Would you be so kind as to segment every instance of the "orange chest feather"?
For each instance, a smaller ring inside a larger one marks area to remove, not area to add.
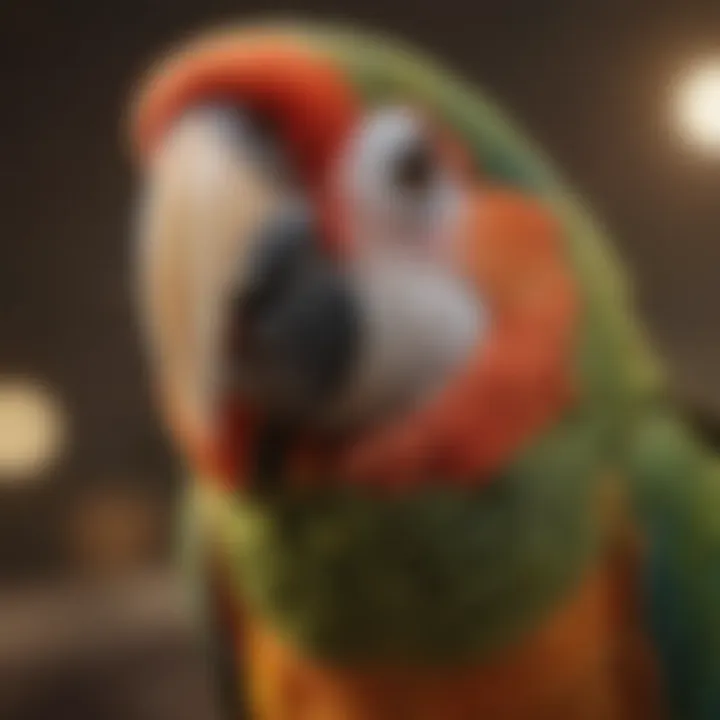
[[[658,703],[651,658],[633,623],[631,605],[617,587],[618,575],[603,569],[590,578],[559,612],[520,646],[505,652],[490,663],[445,670],[390,667],[367,669],[346,669],[314,663],[298,656],[259,623],[249,623],[242,633],[251,703],[256,720],[478,720],[485,717],[495,720],[633,720],[640,717],[652,720],[662,716],[652,707]]]

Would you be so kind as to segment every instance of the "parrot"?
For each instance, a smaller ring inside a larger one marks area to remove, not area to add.
[[[204,32],[163,54],[139,83],[129,113],[131,151],[137,168],[136,291],[149,372],[160,415],[187,475],[178,508],[180,561],[226,717],[271,720],[714,720],[720,719],[720,464],[675,399],[667,370],[634,306],[633,287],[609,232],[552,162],[490,95],[399,38],[356,26],[292,20],[251,21]]]

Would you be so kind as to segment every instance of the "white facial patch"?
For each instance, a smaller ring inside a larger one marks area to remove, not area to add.
[[[453,245],[458,240],[468,199],[459,179],[449,168],[425,122],[411,108],[389,107],[373,111],[356,127],[341,158],[338,173],[341,195],[348,211],[348,228],[354,255],[352,273],[359,302],[361,352],[354,377],[332,416],[336,422],[356,422],[409,410],[439,390],[458,369],[483,337],[489,321],[484,304],[474,288],[468,287],[453,265]]]
[[[396,255],[366,258],[353,273],[359,300],[361,331],[360,342],[361,352],[346,396],[342,398],[334,412],[335,422],[350,422],[406,411],[421,403],[440,389],[464,362],[483,337],[488,323],[485,307],[475,294],[441,266],[422,260],[400,257]]]
[[[214,402],[223,375],[221,345],[229,295],[237,289],[242,275],[244,254],[249,240],[280,202],[277,191],[252,160],[251,139],[243,135],[243,125],[229,116],[230,110],[207,108],[190,113],[173,127],[152,159],[141,200],[139,263],[141,310],[156,371],[163,386],[199,424],[206,426],[211,419]]]

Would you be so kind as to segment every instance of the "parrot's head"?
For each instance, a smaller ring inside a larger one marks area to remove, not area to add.
[[[572,348],[577,303],[559,224],[537,199],[492,174],[467,131],[449,121],[443,108],[409,86],[374,54],[372,43],[344,53],[343,43],[296,31],[256,29],[202,40],[163,62],[141,92],[133,129],[142,169],[140,267],[142,306],[162,402],[173,430],[194,463],[211,473],[248,486],[281,475],[294,482],[313,482],[324,476],[338,481],[401,483],[436,477],[484,479],[558,416],[572,397]]]

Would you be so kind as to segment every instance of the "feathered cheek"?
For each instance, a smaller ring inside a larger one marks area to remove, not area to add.
[[[572,371],[574,335],[578,303],[571,271],[564,257],[562,231],[549,211],[532,199],[510,191],[485,191],[471,209],[467,235],[455,260],[489,306],[491,322],[488,334],[464,367],[439,395],[408,417],[357,444],[344,460],[343,473],[361,483],[388,485],[403,485],[436,480],[473,485],[485,483],[516,453],[559,417],[573,399]]]

